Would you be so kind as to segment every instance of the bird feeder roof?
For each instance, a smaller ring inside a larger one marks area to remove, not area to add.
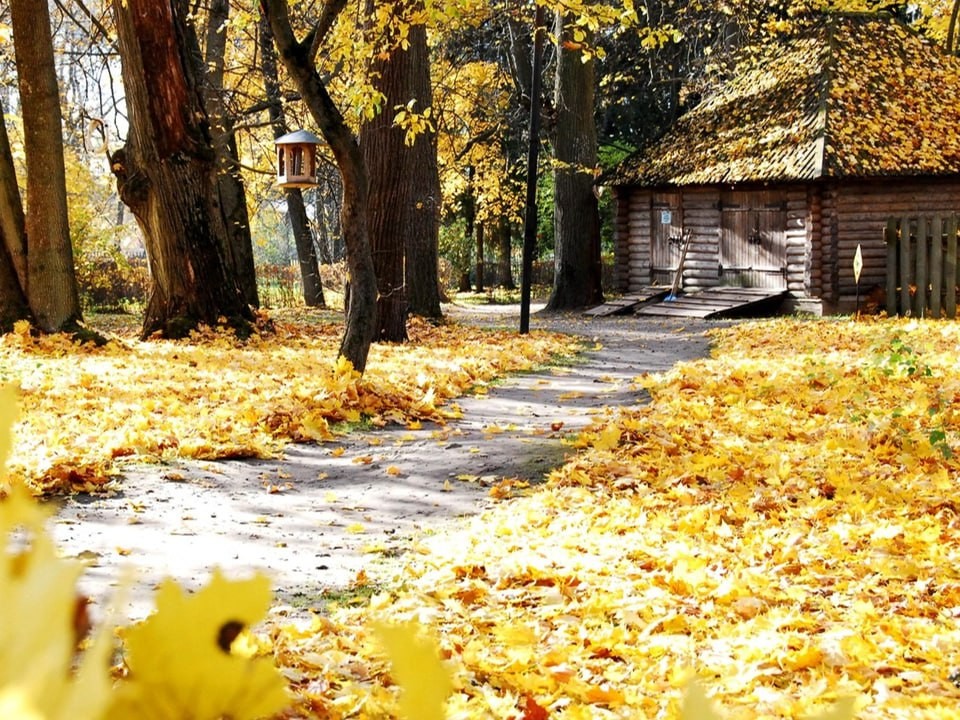
[[[274,141],[276,145],[307,144],[317,145],[322,143],[321,139],[309,131],[301,129],[284,135]]]

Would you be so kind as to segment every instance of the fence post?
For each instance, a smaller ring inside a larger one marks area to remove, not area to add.
[[[942,227],[942,218],[938,215],[932,218],[930,222],[931,245],[930,250],[930,316],[936,319],[940,318],[942,314],[941,306],[943,287],[943,250]]]
[[[900,298],[900,314],[907,315],[911,310],[910,282],[911,278],[911,262],[910,221],[909,217],[902,217],[900,224],[900,244],[899,251],[900,259],[899,266]]]
[[[945,308],[947,317],[951,319],[956,318],[957,257],[957,233],[958,225],[957,216],[952,216],[946,222],[946,256],[944,266],[944,272],[946,285]]]
[[[928,261],[927,243],[928,231],[928,218],[918,217],[916,233],[916,261],[914,303],[913,317],[922,318],[927,315]]]
[[[888,317],[893,317],[897,315],[897,269],[898,247],[898,231],[896,219],[890,218],[887,223],[885,230],[886,254],[886,312]]]

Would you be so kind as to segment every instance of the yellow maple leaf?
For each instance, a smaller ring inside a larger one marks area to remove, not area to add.
[[[620,442],[621,432],[620,426],[615,423],[610,423],[603,428],[592,443],[593,447],[598,450],[612,450],[618,447]]]
[[[705,690],[699,682],[691,680],[684,693],[681,711],[681,720],[721,720],[722,716],[717,711],[707,696]]]
[[[0,602],[5,620],[0,622],[0,717],[39,718],[46,720],[93,720],[101,717],[108,702],[110,683],[106,670],[110,647],[109,628],[102,629],[72,676],[71,669],[75,665],[74,625],[76,605],[75,588],[83,567],[78,561],[61,559],[43,525],[47,514],[34,501],[25,487],[20,483],[13,485],[0,503],[0,558],[7,558],[0,565]],[[0,477],[11,445],[11,430],[16,412],[15,393],[11,386],[0,387]],[[26,529],[32,539],[25,548],[9,540],[16,529]]]
[[[400,704],[402,714],[409,720],[444,720],[446,700],[453,688],[450,677],[443,665],[435,642],[421,633],[417,623],[389,624],[378,622],[373,624],[373,629],[390,658],[393,676],[402,689]]]
[[[129,671],[129,679],[120,684],[107,718],[139,718],[145,720],[179,720],[185,717],[249,720],[277,713],[289,703],[284,682],[269,658],[247,658],[231,652],[231,644],[244,628],[258,621],[268,609],[271,599],[269,579],[259,574],[250,579],[231,581],[216,570],[209,584],[190,596],[172,580],[163,581],[156,594],[156,612],[140,624],[125,631],[125,662]]]

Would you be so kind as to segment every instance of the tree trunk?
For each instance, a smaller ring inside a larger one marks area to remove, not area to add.
[[[464,217],[464,243],[467,249],[466,254],[466,263],[469,267],[469,259],[470,253],[476,241],[475,235],[476,229],[476,201],[473,182],[475,170],[470,166],[466,168],[467,184],[463,195],[462,206]],[[482,291],[482,278],[478,286],[478,291]],[[469,279],[469,269],[463,273]],[[466,290],[470,290],[469,281]],[[461,283],[461,291],[465,290]]]
[[[288,213],[295,241],[302,280],[304,302],[309,307],[326,307],[316,249],[310,227],[302,192],[299,188],[286,188],[284,191]],[[273,42],[273,36],[268,17],[262,13],[259,23],[259,32],[261,51],[261,71],[266,95],[269,103],[268,112],[275,140],[288,132],[282,103],[276,53]]]
[[[3,121],[4,109],[0,101],[0,238],[2,238],[22,292],[24,292],[27,285],[27,269],[25,220],[12,152],[6,127]]]
[[[167,337],[181,337],[200,324],[216,325],[222,316],[238,328],[245,329],[253,315],[228,267],[223,250],[230,242],[218,194],[216,156],[207,127],[207,118],[199,89],[199,79],[185,51],[197,41],[187,39],[193,29],[187,24],[188,7],[185,0],[112,0],[118,35],[130,128],[126,145],[111,158],[121,199],[130,207],[143,233],[153,282],[142,329],[144,338],[157,333]]]
[[[500,287],[509,290],[514,290],[516,287],[512,273],[512,253],[511,230],[509,218],[502,216],[498,222],[498,234],[497,234],[499,257],[498,279]]]
[[[480,223],[475,226],[476,246],[476,286],[477,292],[483,292],[485,289],[485,259],[484,236],[484,224]]]
[[[253,307],[260,307],[245,190],[241,174],[233,120],[224,101],[224,70],[228,22],[230,9],[228,0],[213,0],[210,5],[207,27],[203,69],[197,73],[204,78],[204,102],[210,122],[210,132],[217,159],[217,182],[219,198],[227,233],[227,242],[223,250],[230,274],[234,276],[246,303]],[[196,48],[198,59],[200,48]]]
[[[412,189],[406,172],[408,149],[404,141],[405,130],[394,125],[397,106],[405,106],[410,98],[407,93],[407,69],[405,65],[407,53],[400,49],[387,47],[377,54],[371,62],[370,72],[375,89],[384,95],[382,111],[363,125],[360,134],[360,144],[370,179],[369,214],[370,242],[378,288],[376,340],[401,343],[407,339],[406,327],[405,244],[408,231],[405,222],[407,209],[412,200]],[[395,19],[400,19],[406,3],[396,3],[391,8]],[[375,15],[374,2],[369,5],[369,16]],[[389,43],[394,39],[389,33],[383,42]]]
[[[603,302],[600,245],[600,222],[597,199],[593,191],[594,171],[597,166],[597,140],[594,116],[594,61],[590,59],[584,62],[581,53],[566,46],[566,41],[572,40],[564,29],[563,16],[558,12],[556,22],[558,64],[555,91],[556,125],[554,144],[555,154],[555,189],[554,212],[555,234],[555,274],[553,292],[545,310],[554,311],[581,308]]]
[[[290,76],[296,85],[334,156],[341,173],[343,188],[341,220],[351,284],[347,309],[346,326],[339,353],[361,373],[364,369],[376,327],[376,300],[377,288],[369,242],[368,215],[369,181],[362,153],[351,130],[330,96],[314,65],[311,53],[312,34],[304,44],[296,41],[290,24],[286,0],[261,0],[261,4],[269,19],[279,54]],[[338,13],[345,5],[345,0],[332,0],[325,7],[325,14]]]
[[[406,247],[406,282],[409,311],[419,316],[437,319],[442,317],[439,280],[439,232],[440,186],[437,153],[437,139],[435,130],[427,130],[416,137],[405,156],[405,181],[409,183],[411,194],[405,226],[407,230]],[[430,62],[426,28],[422,25],[414,25],[409,30],[409,49],[402,54],[407,76],[408,99],[416,99],[415,109],[421,113],[433,103],[430,69]],[[414,11],[422,10],[423,0],[416,0]]]
[[[56,77],[48,10],[46,0],[12,0],[10,5],[24,132],[24,150],[27,168],[27,210],[25,220],[27,251],[25,294],[35,321],[40,329],[51,332],[74,328],[81,319],[81,314],[69,233],[59,91]],[[12,266],[17,260],[14,253],[9,258]],[[17,238],[11,238],[15,248]]]
[[[0,334],[9,332],[17,320],[30,318],[30,311],[24,290],[26,271],[25,255],[23,251],[24,239],[24,219],[13,159],[5,124],[3,120],[3,107],[0,103]],[[14,252],[22,258],[22,271],[18,274],[14,260]]]

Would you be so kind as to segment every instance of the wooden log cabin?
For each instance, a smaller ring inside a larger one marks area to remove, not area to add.
[[[617,195],[616,260],[618,290],[629,292],[672,281],[687,242],[682,269],[682,287],[687,291],[723,285],[788,289],[791,309],[822,313],[849,312],[856,292],[852,263],[858,243],[862,249],[861,293],[884,287],[886,256],[884,227],[889,217],[960,213],[960,59],[948,55],[899,21],[884,15],[831,13],[797,22],[792,33],[745,52],[730,79],[679,120],[662,137],[625,160],[607,179]]]

